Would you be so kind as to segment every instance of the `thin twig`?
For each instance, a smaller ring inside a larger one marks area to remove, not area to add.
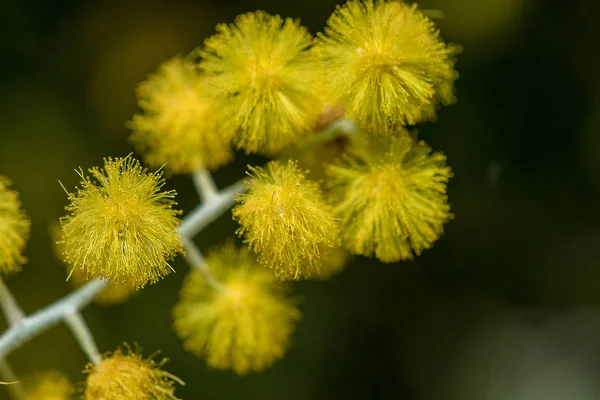
[[[222,290],[222,286],[212,273],[205,260],[203,256],[195,244],[191,239],[187,237],[183,237],[182,239],[186,253],[185,257],[190,266],[196,270],[201,273],[208,283],[214,288],[218,290]]]
[[[7,385],[12,398],[16,400],[23,400],[26,398],[23,388],[16,375],[10,366],[5,359],[0,359],[0,373],[3,384]]]
[[[218,195],[218,189],[213,179],[211,174],[205,168],[201,168],[194,171],[192,175],[193,181],[197,191],[201,198],[204,204],[211,201],[214,197]]]
[[[16,349],[38,334],[46,330],[55,325],[63,319],[66,314],[74,309],[82,309],[105,287],[106,283],[100,280],[93,280],[65,297],[47,306],[24,318],[21,323],[10,328],[3,333],[0,337],[0,358],[4,358],[8,354]]]
[[[64,315],[64,322],[69,326],[80,346],[94,365],[99,365],[102,361],[102,357],[98,349],[91,332],[81,314],[77,309],[74,309]]]
[[[19,306],[8,288],[0,278],[0,306],[1,306],[9,324],[10,327],[14,326],[18,324],[22,321],[25,316],[24,312],[22,310]]]
[[[243,179],[220,191],[212,200],[197,207],[186,216],[179,228],[179,232],[182,237],[194,237],[207,226],[214,221],[235,204],[236,196],[246,190],[246,183]]]

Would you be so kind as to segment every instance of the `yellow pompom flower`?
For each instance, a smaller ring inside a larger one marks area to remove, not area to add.
[[[237,146],[249,153],[271,154],[296,140],[314,125],[322,109],[319,86],[320,78],[308,51],[312,38],[308,31],[296,21],[258,11],[238,16],[232,25],[221,24],[217,26],[217,33],[205,41],[205,47],[198,52],[202,58],[200,68],[209,76],[213,95],[222,101],[221,105],[222,117],[228,130],[237,136]]]
[[[105,306],[123,303],[137,292],[136,288],[130,281],[122,284],[111,282],[94,297],[93,302]],[[62,230],[60,224],[57,222],[51,225],[50,230],[50,234],[53,239],[54,248],[56,256],[61,260],[64,258],[64,244],[61,240]],[[76,287],[80,287],[89,281],[84,271],[80,269],[74,269],[68,265],[67,274],[67,279],[71,281]]]
[[[104,169],[94,168],[88,170],[94,179],[84,176],[83,171],[79,171],[82,181],[76,193],[69,194],[70,205],[66,207],[68,214],[61,218],[62,232],[62,245],[65,260],[72,268],[81,270],[86,278],[104,278],[120,284],[128,283],[137,288],[142,287],[149,282],[154,283],[173,270],[167,262],[183,249],[177,229],[180,220],[176,217],[180,212],[173,210],[175,191],[161,191],[164,181],[160,172],[150,173],[131,157],[125,158],[105,159]]]
[[[326,80],[329,84],[331,93],[336,94],[336,98],[345,108],[346,115],[352,118],[362,128],[374,133],[390,134],[397,125],[411,124],[435,118],[435,108],[439,103],[449,104],[454,102],[453,82],[458,76],[454,69],[455,55],[459,50],[458,46],[446,45],[439,37],[439,32],[431,21],[418,10],[416,5],[409,5],[402,2],[377,0],[351,0],[343,6],[339,6],[329,20],[324,34],[319,34],[314,48],[317,59],[321,61],[327,73]]]
[[[17,192],[10,189],[11,181],[0,175],[0,274],[7,275],[19,271],[22,264],[27,260],[21,255],[24,249],[29,236],[30,226],[30,221],[28,217],[22,209],[21,203]]]
[[[270,272],[256,262],[254,257],[246,248],[236,249],[233,244],[229,243],[209,254],[206,260],[215,277],[222,284],[220,288],[209,285],[199,272],[191,271],[187,277],[181,290],[180,297],[173,310],[175,332],[183,341],[186,349],[201,357],[205,357],[209,366],[219,369],[229,369],[240,375],[252,372],[259,372],[270,366],[284,355],[288,347],[295,323],[301,315],[294,301],[286,296],[287,286],[276,282]]]
[[[415,142],[404,132],[400,137],[381,139],[371,146],[363,146],[350,156],[328,168],[328,184],[331,188],[330,197],[340,221],[343,245],[355,254],[374,256],[384,262],[392,262],[412,258],[414,253],[418,255],[433,244],[443,232],[443,225],[452,217],[446,194],[446,185],[452,174],[442,153],[431,153],[431,148],[421,141]]]
[[[275,276],[281,280],[307,278],[318,272],[320,261],[320,253],[323,248],[331,248],[336,244],[338,236],[338,228],[331,209],[325,202],[318,184],[306,178],[305,172],[299,169],[295,162],[281,163],[273,160],[263,168],[250,168],[249,192],[238,197],[239,204],[232,211],[233,217],[240,225],[236,233],[244,237],[250,248],[258,254],[259,261],[274,270]]]
[[[138,350],[134,351],[126,346],[127,352],[118,349],[111,354],[106,355],[99,365],[88,364],[84,372],[87,376],[84,394],[86,400],[177,400],[174,394],[175,388],[175,383],[184,384],[180,379],[162,369],[167,359],[157,362],[150,358],[144,359]]]
[[[74,388],[70,381],[63,373],[56,371],[50,371],[30,377],[24,381],[25,391],[25,400],[71,400],[74,392]]]
[[[131,139],[139,152],[143,154],[146,162],[154,167],[160,167],[165,164],[168,171],[179,173],[189,173],[200,167],[215,169],[229,162],[233,155],[229,138],[221,131],[215,100],[207,93],[205,80],[200,76],[191,62],[178,56],[162,64],[157,73],[152,75],[137,88],[138,103],[144,112],[134,116],[129,126],[133,131]]]

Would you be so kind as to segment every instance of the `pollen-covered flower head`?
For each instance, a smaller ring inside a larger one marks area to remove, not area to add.
[[[31,377],[24,380],[25,398],[27,400],[71,400],[74,392],[74,388],[70,381],[63,373],[56,371],[48,371]]]
[[[249,191],[237,197],[239,203],[232,211],[234,219],[241,225],[236,232],[244,237],[250,248],[257,253],[260,262],[272,268],[277,278],[284,280],[307,278],[318,272],[321,249],[333,247],[338,239],[338,228],[331,209],[325,202],[318,184],[306,178],[305,172],[299,169],[295,162],[281,163],[277,161],[271,161],[263,168],[250,168]]]
[[[238,16],[232,25],[221,24],[217,26],[217,33],[205,41],[204,47],[199,53],[202,58],[199,66],[209,77],[212,88],[212,94],[222,101],[220,106],[226,129],[237,136],[236,141],[238,148],[243,148],[246,152],[268,154],[278,151],[294,141],[314,125],[322,109],[319,74],[308,51],[312,38],[308,31],[296,21],[266,14],[262,10]]]
[[[99,365],[88,364],[83,372],[88,374],[84,394],[86,400],[177,400],[174,394],[175,388],[175,383],[184,384],[178,378],[162,369],[167,359],[157,362],[151,358],[143,358],[139,350],[132,351],[127,345],[125,351],[118,349],[111,354],[106,355]]]
[[[439,103],[446,104],[454,102],[453,82],[457,77],[454,67],[455,55],[459,50],[458,46],[446,45],[439,37],[439,32],[431,21],[420,12],[415,5],[409,5],[399,1],[367,0],[351,0],[343,6],[339,6],[329,20],[324,34],[319,34],[315,48],[316,57],[324,64],[331,93],[337,94],[337,100],[345,107],[346,115],[354,119],[357,124],[371,132],[389,135],[397,125],[411,124],[435,118],[435,108]]]
[[[159,172],[149,173],[132,157],[125,158],[105,159],[104,168],[93,168],[89,170],[92,178],[83,175],[83,171],[79,171],[82,181],[76,193],[69,194],[70,205],[66,207],[68,214],[61,218],[62,232],[62,245],[65,260],[72,268],[81,270],[87,278],[104,278],[120,284],[128,283],[136,287],[142,287],[149,282],[153,283],[172,271],[168,261],[183,249],[177,229],[180,220],[176,217],[180,212],[173,210],[175,191],[161,191],[164,181]]]
[[[143,112],[134,116],[129,125],[133,130],[131,140],[144,156],[145,161],[154,167],[160,167],[165,164],[169,171],[177,173],[189,173],[200,167],[214,169],[229,162],[233,155],[229,137],[221,130],[215,100],[207,93],[205,80],[197,71],[191,62],[181,57],[175,57],[160,66],[158,72],[152,75],[138,87],[137,92],[139,104]]]
[[[11,181],[0,175],[0,274],[5,275],[19,271],[22,264],[26,261],[22,254],[29,236],[30,226],[30,221],[28,217],[22,209],[17,192],[10,189]]]
[[[173,310],[175,332],[183,341],[186,349],[201,357],[205,357],[209,366],[219,369],[229,369],[241,375],[251,372],[259,372],[268,367],[283,356],[288,347],[295,322],[301,317],[294,301],[286,296],[287,286],[276,282],[270,272],[255,261],[254,255],[244,248],[237,250],[233,244],[229,243],[209,254],[206,261],[216,278],[221,284],[220,289],[209,285],[199,272],[193,271],[188,275],[181,290],[180,297]]]
[[[374,255],[383,262],[392,262],[412,258],[431,246],[443,232],[443,226],[452,217],[446,194],[446,185],[452,174],[442,153],[431,153],[431,148],[421,141],[415,142],[405,132],[396,138],[381,138],[370,146],[363,146],[350,155],[328,168],[328,183],[331,189],[330,199],[340,220],[341,233],[344,246],[355,254],[370,256]]]
[[[136,293],[137,289],[131,282],[119,283],[113,281],[109,283],[94,297],[93,302],[105,306],[123,303]],[[50,226],[50,234],[53,239],[54,248],[56,256],[61,260],[64,258],[64,243],[61,239],[62,234],[62,230],[58,221]],[[67,264],[67,277],[76,287],[80,287],[89,281],[84,270],[76,268],[74,269]]]

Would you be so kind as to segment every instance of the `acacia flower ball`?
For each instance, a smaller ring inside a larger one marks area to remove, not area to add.
[[[99,365],[88,364],[84,372],[87,376],[84,394],[86,400],[177,400],[174,394],[176,382],[183,386],[183,382],[173,375],[161,369],[167,360],[156,362],[150,358],[144,359],[139,352],[128,349],[125,354],[120,348],[111,354],[106,355]]]
[[[178,56],[160,65],[158,72],[152,75],[138,87],[137,92],[139,104],[143,112],[134,116],[129,126],[133,131],[131,139],[139,152],[143,154],[146,162],[157,168],[165,164],[169,171],[177,173],[189,173],[200,167],[215,169],[229,162],[233,156],[229,137],[223,134],[219,126],[215,101],[211,96],[207,95],[205,80],[200,76],[191,62]]]
[[[0,175],[0,274],[7,275],[19,271],[22,264],[27,260],[21,255],[24,249],[29,236],[30,226],[30,221],[28,217],[21,208],[21,203],[17,192],[10,189],[11,181]]]
[[[259,261],[274,270],[275,276],[281,280],[308,278],[317,273],[321,262],[320,257],[322,250],[333,247],[338,239],[338,228],[331,209],[325,202],[318,184],[306,178],[305,172],[299,169],[295,162],[281,163],[273,160],[263,168],[250,168],[249,192],[238,197],[239,204],[232,211],[233,217],[240,225],[236,233],[244,238],[249,247],[258,254]]]
[[[256,262],[254,256],[246,249],[237,249],[230,243],[210,253],[206,260],[215,277],[221,284],[220,289],[209,285],[199,272],[193,271],[188,275],[181,290],[180,297],[173,310],[175,332],[183,341],[186,349],[201,357],[205,357],[208,365],[218,369],[229,369],[240,375],[252,372],[259,372],[273,364],[277,360],[282,358],[288,347],[295,323],[301,315],[294,301],[286,296],[287,286],[275,282],[271,273]]]
[[[272,154],[293,142],[312,128],[322,110],[322,102],[320,98],[320,76],[308,49],[311,44],[312,38],[308,31],[296,21],[266,14],[262,10],[238,16],[232,25],[221,24],[216,27],[217,33],[205,41],[204,48],[198,51],[201,57],[200,67],[209,77],[213,95],[221,101],[222,118],[228,131],[235,135],[238,148],[242,148],[248,153]]]
[[[416,6],[394,1],[351,0],[343,6],[339,6],[329,20],[324,34],[319,34],[315,48],[316,58],[321,61],[325,69],[330,92],[337,94],[336,100],[345,107],[346,115],[350,117],[362,128],[369,132],[387,134],[393,133],[397,125],[414,124],[421,121],[435,119],[435,108],[439,103],[449,104],[454,102],[453,82],[458,76],[454,69],[455,55],[460,49],[456,46],[447,46],[439,37],[439,32],[431,21],[420,12]]]
[[[74,392],[74,387],[63,373],[56,371],[50,371],[35,376],[29,379],[26,379],[24,383],[26,396],[25,397],[26,400],[71,400]]]
[[[123,303],[137,292],[136,287],[130,282],[119,284],[115,282],[110,282],[94,297],[93,301],[98,304],[106,306]],[[57,222],[56,224],[52,224],[50,230],[50,234],[53,239],[55,253],[59,259],[62,259],[64,251],[63,242],[60,240],[62,233],[61,225]],[[67,267],[67,279],[71,280],[76,287],[80,287],[89,281],[86,276],[84,271],[80,269],[72,269],[72,267]]]
[[[444,224],[452,217],[446,194],[446,185],[452,174],[446,163],[446,157],[440,153],[431,153],[431,148],[421,141],[415,142],[405,133],[397,138],[388,138],[378,141],[371,148],[363,147],[354,154],[329,167],[327,172],[330,191],[329,196],[337,215],[341,220],[341,233],[344,246],[355,254],[370,256],[374,255],[383,262],[392,262],[412,258],[431,246],[442,233]]]
[[[182,252],[182,244],[177,229],[180,220],[176,217],[180,212],[173,210],[175,191],[161,191],[164,181],[159,172],[149,173],[132,157],[113,159],[105,159],[104,169],[94,168],[89,170],[93,178],[84,176],[83,171],[79,171],[82,181],[76,193],[69,194],[70,205],[66,207],[68,214],[61,218],[62,232],[62,239],[59,245],[63,247],[65,260],[73,269],[80,269],[87,278],[104,278],[120,284],[128,283],[137,288],[142,287],[149,282],[154,283],[173,270],[168,263],[178,252]]]

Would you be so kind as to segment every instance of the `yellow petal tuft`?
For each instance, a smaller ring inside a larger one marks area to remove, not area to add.
[[[319,272],[320,256],[322,248],[331,248],[337,243],[338,228],[331,209],[324,201],[318,184],[306,178],[305,172],[299,169],[295,162],[281,163],[273,160],[263,168],[250,168],[249,192],[238,197],[239,204],[232,210],[233,218],[239,222],[238,235],[243,236],[251,249],[257,253],[260,262],[272,268],[277,278],[284,280],[307,278]]]
[[[99,365],[88,364],[83,372],[88,374],[84,394],[86,400],[177,400],[174,394],[175,388],[175,383],[184,384],[176,377],[161,369],[167,360],[156,362],[150,358],[144,359],[138,351],[133,351],[126,346],[127,352],[118,349],[111,354],[106,355]]]
[[[161,65],[158,72],[152,75],[138,87],[137,94],[143,113],[135,115],[129,125],[132,130],[131,140],[144,156],[145,161],[154,167],[160,167],[165,164],[168,171],[179,173],[189,173],[200,167],[215,169],[229,162],[233,156],[230,141],[231,137],[223,134],[220,128],[216,102],[207,93],[205,80],[200,76],[191,63],[177,56]]]
[[[136,287],[142,287],[149,282],[154,283],[172,271],[168,263],[178,252],[182,252],[182,243],[176,228],[181,221],[176,217],[180,212],[173,210],[175,191],[160,191],[164,183],[160,173],[149,173],[134,159],[128,158],[105,159],[104,169],[94,168],[89,170],[95,180],[83,176],[83,171],[78,172],[83,180],[76,193],[68,194],[71,204],[65,208],[69,213],[61,218],[62,232],[62,244],[65,261],[73,268],[80,269],[87,278],[104,278],[120,284],[128,283]]]
[[[137,293],[137,289],[130,281],[122,284],[111,282],[94,297],[93,302],[105,306],[119,304],[124,302]],[[61,239],[62,231],[60,224],[52,224],[50,228],[50,234],[53,239],[54,248],[56,256],[61,260],[64,258],[64,243]],[[80,269],[68,266],[67,271],[67,277],[76,287],[80,287],[89,281],[84,271]]]
[[[74,388],[67,377],[63,373],[56,371],[48,371],[24,380],[25,392],[26,393],[25,400],[71,400],[74,392]]]
[[[431,21],[420,12],[416,6],[394,1],[351,0],[343,6],[339,6],[329,20],[324,34],[319,34],[315,48],[316,58],[323,63],[330,92],[336,94],[336,99],[345,107],[346,115],[354,119],[357,124],[369,132],[384,134],[392,134],[396,125],[412,124],[435,118],[435,108],[439,103],[449,104],[454,102],[453,82],[458,76],[454,69],[455,57],[460,48],[452,45],[448,46],[439,38],[439,32]]]
[[[206,357],[207,364],[218,369],[230,369],[241,375],[251,372],[259,372],[268,367],[283,356],[288,347],[294,324],[301,316],[293,300],[285,296],[287,286],[275,282],[271,273],[256,262],[254,256],[246,249],[236,249],[233,244],[228,244],[209,254],[206,260],[217,280],[223,284],[219,290],[209,285],[199,272],[193,270],[186,279],[173,312],[175,330],[184,343],[186,349],[201,357]]]
[[[0,274],[7,275],[17,272],[21,269],[21,265],[27,260],[21,255],[24,249],[30,232],[30,221],[28,217],[22,209],[17,192],[10,189],[11,181],[0,175]]]
[[[258,11],[238,16],[232,25],[221,24],[217,26],[217,33],[206,40],[204,48],[199,51],[202,58],[200,68],[209,76],[213,95],[222,101],[221,110],[227,130],[237,135],[237,145],[248,153],[270,154],[295,141],[313,127],[322,109],[319,86],[320,76],[315,72],[314,63],[308,51],[312,38],[308,31],[296,21]]]
[[[355,150],[355,154],[328,168],[328,183],[331,189],[329,196],[340,222],[344,246],[354,253],[369,256],[374,255],[385,263],[413,258],[413,252],[418,255],[433,244],[443,232],[443,225],[452,217],[446,194],[446,185],[452,174],[446,163],[446,157],[440,153],[431,153],[431,148],[421,141],[415,142],[404,132],[400,137],[377,140],[372,146],[365,146]]]

